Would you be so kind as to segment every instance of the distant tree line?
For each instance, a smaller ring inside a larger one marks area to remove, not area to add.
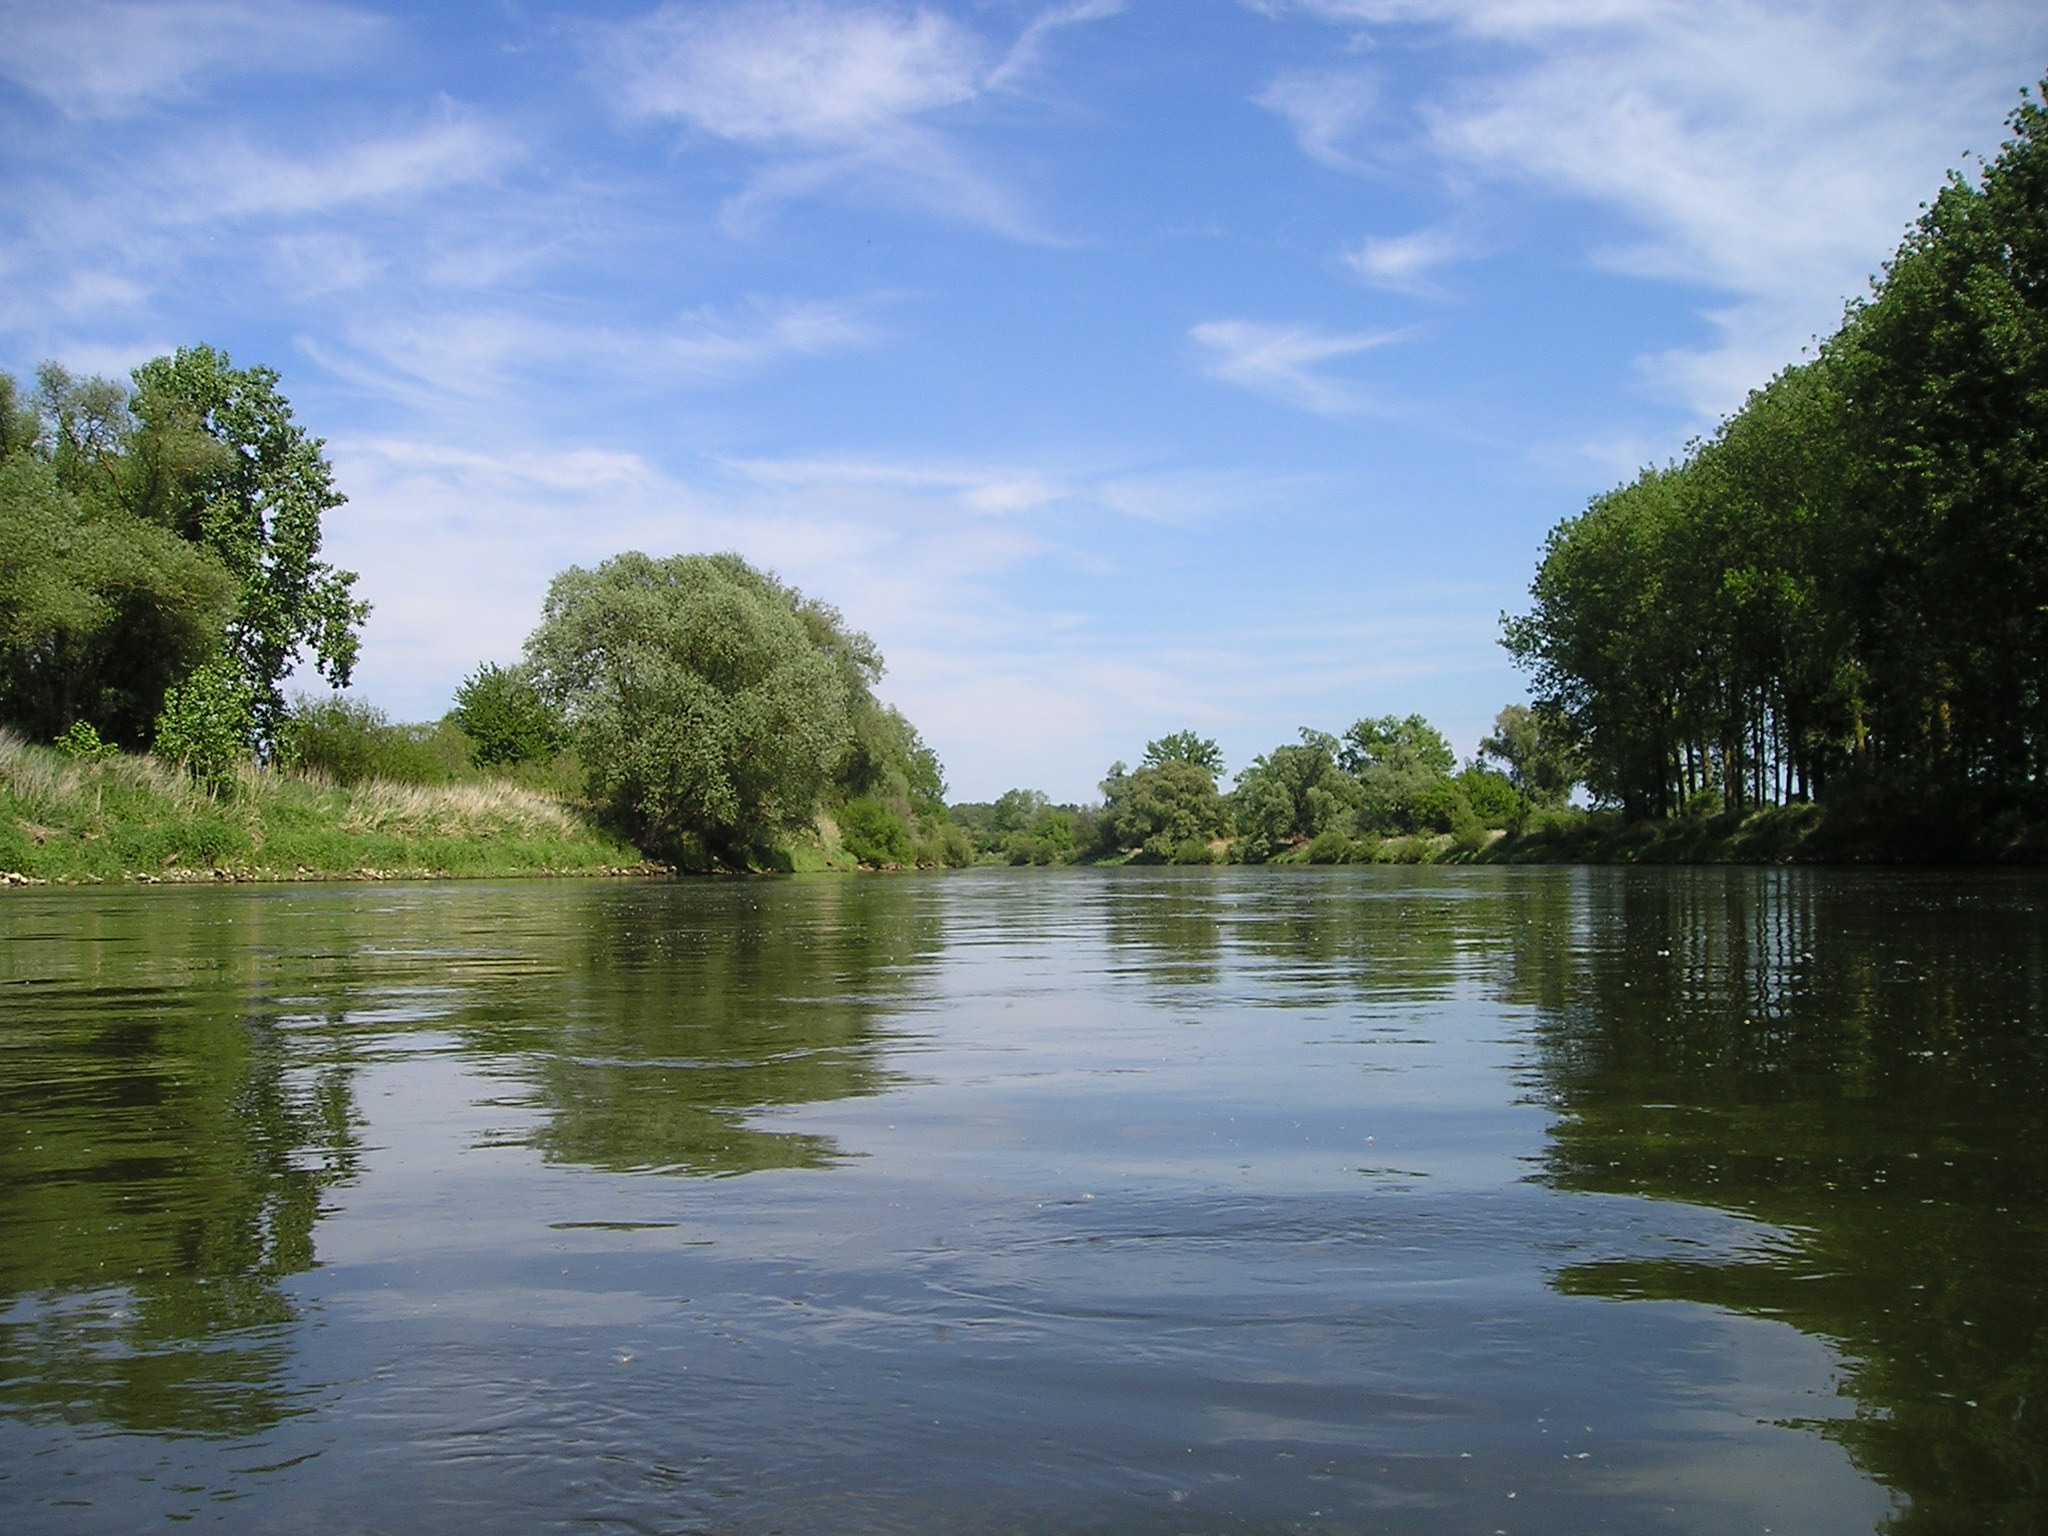
[[[1099,805],[1054,805],[1038,791],[1013,789],[994,802],[958,804],[951,809],[979,855],[1024,865],[1110,860],[1163,863],[1408,861],[1482,848],[1500,832],[1561,812],[1578,778],[1570,747],[1542,732],[1526,706],[1503,709],[1479,756],[1461,767],[1447,739],[1422,716],[1363,718],[1339,736],[1304,727],[1298,739],[1259,756],[1222,789],[1223,757],[1216,743],[1188,730],[1150,742],[1137,768],[1115,762],[1104,780]]]
[[[2048,113],[2028,99],[2010,119],[2014,137],[1974,179],[1952,174],[1864,299],[1809,361],[1785,369],[1682,460],[1602,495],[1548,536],[1526,613],[1506,620],[1505,644],[1534,682],[1534,721],[1577,753],[1590,793],[1638,818],[1820,799],[1878,811],[1936,806],[1960,821],[2043,820],[2048,768]]]

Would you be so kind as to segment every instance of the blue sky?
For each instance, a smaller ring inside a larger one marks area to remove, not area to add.
[[[618,552],[735,549],[841,608],[889,657],[883,692],[925,731],[963,798],[1022,784],[1085,799],[1110,761],[1184,725],[1218,737],[1234,769],[1304,726],[1420,710],[1467,752],[1521,683],[1496,644],[1500,611],[1519,607],[1545,530],[1645,461],[1665,459],[1838,320],[1948,168],[1996,151],[2018,92],[2048,68],[2048,10],[2035,1],[1803,3],[1661,0],[964,0],[920,5],[812,0],[354,5],[305,0],[0,0],[0,364],[23,376],[45,357],[109,374],[193,340],[278,368],[301,419],[326,440],[349,504],[330,517],[329,550],[374,604],[356,687],[403,719],[433,717],[477,661],[515,658],[552,572]]]

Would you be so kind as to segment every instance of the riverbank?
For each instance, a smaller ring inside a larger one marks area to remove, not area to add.
[[[1973,822],[1942,814],[1939,807],[1891,805],[1882,807],[1853,802],[1840,805],[1800,804],[1770,807],[1742,814],[1630,822],[1609,811],[1552,817],[1539,827],[1509,835],[1458,862],[1525,864],[1714,864],[2007,865],[2048,863],[2048,828],[2021,818]]]
[[[347,879],[480,878],[498,876],[592,876],[666,872],[646,862],[638,850],[594,826],[576,807],[534,789],[495,780],[434,785],[403,785],[374,780],[347,787],[249,767],[228,784],[212,790],[153,758],[121,754],[87,762],[0,734],[0,882],[70,884]]]

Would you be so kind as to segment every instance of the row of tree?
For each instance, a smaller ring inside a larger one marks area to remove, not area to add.
[[[1820,798],[1940,806],[1957,819],[2041,818],[2048,789],[2048,113],[2030,99],[2011,118],[2014,137],[1974,180],[1952,174],[1878,280],[1811,360],[1783,371],[1681,462],[1645,472],[1551,532],[1533,583],[1531,611],[1506,621],[1505,645],[1533,678],[1538,723],[1578,751],[1593,795],[1641,817]]]
[[[1492,831],[1521,826],[1533,812],[1562,807],[1577,779],[1572,756],[1522,705],[1503,709],[1479,756],[1461,768],[1447,739],[1421,716],[1362,718],[1340,736],[1304,727],[1298,739],[1259,756],[1222,791],[1223,756],[1214,741],[1184,730],[1151,742],[1136,769],[1116,762],[1103,782],[1101,804],[1056,806],[1035,790],[1012,790],[993,803],[957,805],[952,812],[981,854],[1000,854],[1017,863],[1050,864],[1109,858],[1185,863],[1266,862],[1282,858],[1330,863],[1422,854],[1444,843],[1477,850]]]

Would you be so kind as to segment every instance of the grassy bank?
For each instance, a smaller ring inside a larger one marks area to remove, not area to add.
[[[0,733],[0,879],[71,883],[252,879],[479,877],[550,874],[599,874],[644,868],[639,851],[594,827],[572,806],[539,790],[499,781],[407,786],[374,780],[342,788],[310,778],[249,768],[231,784],[212,791],[153,758],[124,755],[84,762]]]

